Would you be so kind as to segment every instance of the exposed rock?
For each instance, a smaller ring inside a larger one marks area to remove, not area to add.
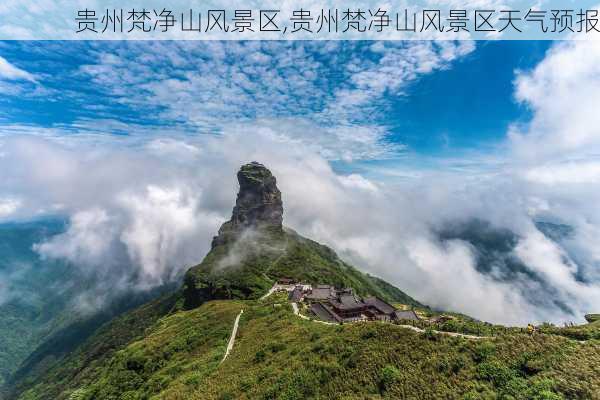
[[[282,230],[283,208],[280,192],[276,184],[276,179],[265,166],[257,162],[252,162],[241,167],[237,175],[240,187],[231,219],[222,225],[217,236],[213,240],[213,247],[238,235],[248,229],[267,229]]]
[[[585,319],[586,319],[588,323],[593,323],[597,321],[600,321],[600,314],[587,314],[586,316],[585,314]]]
[[[337,287],[352,287],[359,296],[376,296],[387,301],[423,307],[420,303],[385,281],[362,273],[341,260],[332,249],[304,237],[290,229],[282,226],[283,207],[280,192],[270,171],[261,164],[255,162],[242,166],[238,174],[240,188],[231,219],[222,225],[217,236],[213,239],[212,248],[200,264],[192,267],[185,274],[182,290],[182,302],[177,306],[183,309],[192,309],[208,301],[218,299],[257,299],[264,295],[279,278],[286,277],[296,282],[331,285]]]

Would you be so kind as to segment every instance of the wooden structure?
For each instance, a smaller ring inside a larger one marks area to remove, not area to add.
[[[290,299],[296,299],[291,301],[298,301],[297,299],[302,299],[310,304],[310,309],[314,315],[323,320],[331,322],[348,322],[370,320],[377,320],[388,321],[400,319],[418,319],[417,315],[412,311],[401,311],[385,301],[375,296],[369,297],[363,299],[356,295],[351,288],[337,290],[331,286],[327,285],[317,285],[302,297],[300,293],[295,290],[290,294]]]

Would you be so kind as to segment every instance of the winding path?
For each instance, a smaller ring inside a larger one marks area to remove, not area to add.
[[[456,337],[462,337],[468,339],[477,340],[490,339],[492,340],[496,338],[493,336],[478,336],[453,332],[442,331],[432,330],[433,333],[439,334]],[[413,331],[421,333],[425,332],[425,330],[411,325],[397,325],[397,326],[413,330]]]
[[[293,309],[294,314],[303,319],[307,320],[311,320],[312,319],[308,317],[302,314],[300,314],[298,306],[296,302],[292,302],[291,304]],[[311,321],[327,325],[337,325],[339,324],[313,319]]]
[[[455,337],[460,337],[473,340],[486,340],[484,339],[494,340],[496,336],[480,336],[465,334],[454,332],[432,330],[433,333],[438,334]],[[300,313],[298,305],[295,301],[291,303],[294,315],[306,320],[327,325],[338,325],[337,323],[333,323],[310,318]],[[420,328],[410,325],[395,325],[400,327],[412,330],[419,333],[424,333],[425,329]],[[278,289],[280,288],[278,284],[275,284],[269,291],[269,292],[262,297],[261,296],[261,300],[266,298]]]
[[[272,294],[277,290],[279,289],[279,286],[276,282],[269,290],[266,294],[259,298],[261,299],[258,300],[263,300],[270,296]]]
[[[452,332],[432,330],[433,333],[439,334],[456,337],[462,337],[467,339],[476,340],[481,340],[488,339],[492,340],[496,338],[492,336],[477,336]],[[307,320],[311,320],[314,322],[320,323],[328,325],[339,325],[336,323],[327,322],[308,318],[310,317],[300,314],[299,309],[296,302],[291,303],[294,314],[303,319]],[[422,333],[426,330],[410,325],[395,325],[397,326],[415,331],[415,332]]]
[[[220,363],[223,363],[231,351],[234,345],[235,340],[237,333],[240,318],[243,313],[243,308],[237,316],[234,323],[231,336],[228,343],[226,351]]]

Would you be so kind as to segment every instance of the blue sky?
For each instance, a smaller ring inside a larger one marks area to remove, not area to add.
[[[544,42],[499,41],[497,42],[479,43],[475,51],[445,70],[423,77],[409,87],[406,95],[390,99],[392,103],[391,124],[395,136],[415,150],[426,154],[443,152],[447,150],[454,151],[466,148],[471,149],[496,143],[504,138],[510,124],[516,121],[527,121],[530,115],[527,109],[515,101],[513,94],[513,82],[516,70],[528,70],[541,61],[550,43]]]
[[[432,157],[486,149],[504,140],[509,124],[530,119],[528,109],[515,100],[513,83],[516,70],[529,71],[542,59],[551,42],[498,41],[484,42],[445,43],[443,49],[432,43],[336,42],[323,43],[299,42],[189,42],[185,43],[165,42],[0,42],[0,56],[13,66],[30,74],[36,79],[0,79],[0,125],[5,126],[31,126],[59,130],[62,134],[89,132],[100,134],[132,135],[140,131],[166,130],[179,134],[218,134],[225,125],[263,120],[297,118],[339,130],[377,131],[364,149],[349,157],[353,162],[395,159],[406,155]],[[331,149],[327,157],[334,161],[348,158]]]

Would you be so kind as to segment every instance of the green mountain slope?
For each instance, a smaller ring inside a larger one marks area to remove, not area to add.
[[[59,379],[51,376],[25,393],[20,399],[199,399],[431,399],[600,399],[600,382],[597,377],[600,360],[600,341],[594,340],[582,343],[552,334],[529,335],[518,329],[501,331],[495,339],[475,340],[427,332],[421,333],[389,323],[326,325],[295,316],[283,297],[274,296],[264,301],[212,301],[192,310],[180,311],[161,318],[140,337],[119,350],[95,362],[87,363],[74,379]],[[234,319],[241,309],[244,309],[234,347],[227,359],[221,364]],[[99,336],[111,336],[106,331]]]
[[[43,261],[33,249],[33,245],[63,231],[64,221],[52,219],[16,223],[0,223],[0,386],[4,380],[28,355],[38,345],[49,335],[60,327],[64,319],[60,314],[66,309],[71,289],[60,284],[73,275],[70,266],[63,262]]]
[[[330,325],[294,314],[285,294],[275,294],[260,300],[278,278],[286,277],[313,284],[321,283],[353,288],[361,295],[377,295],[391,301],[410,305],[429,315],[431,311],[398,289],[382,280],[365,274],[340,260],[334,251],[283,227],[283,210],[275,179],[262,165],[253,163],[242,167],[238,175],[240,190],[230,221],[223,224],[203,262],[187,271],[181,291],[125,314],[102,327],[75,350],[62,359],[24,366],[14,378],[9,399],[31,400],[264,399],[519,399],[525,400],[600,399],[600,382],[597,378],[600,364],[600,327],[597,322],[585,326],[565,328],[545,326],[532,336],[525,329],[494,326],[458,315],[438,322],[412,321],[413,326],[377,322]],[[234,319],[243,310],[233,351],[222,364]],[[476,338],[448,333],[460,332],[483,336]]]
[[[421,304],[395,287],[382,280],[363,273],[343,261],[329,248],[311,240],[307,239],[288,229],[284,229],[280,231],[272,230],[254,231],[251,235],[240,238],[233,242],[219,243],[211,250],[201,264],[190,269],[186,275],[184,284],[185,308],[192,308],[209,299],[255,299],[263,295],[280,277],[288,277],[300,282],[315,284],[330,284],[339,287],[351,287],[360,295],[376,295],[389,301],[423,307]]]
[[[75,350],[63,358],[49,356],[41,358],[37,363],[32,360],[26,362],[14,376],[12,384],[5,396],[9,398],[20,397],[26,399],[34,398],[51,399],[69,398],[70,393],[69,388],[89,384],[97,379],[101,371],[101,366],[105,366],[112,356],[135,339],[142,337],[147,329],[152,326],[172,309],[177,299],[177,295],[166,295],[158,299],[126,313],[114,319],[101,327]]]
[[[190,269],[186,275],[184,285],[184,308],[189,309],[195,307],[210,299],[254,299],[264,294],[278,278],[285,277],[312,284],[330,284],[339,287],[350,287],[362,295],[376,295],[391,301],[421,306],[417,301],[383,281],[366,275],[340,260],[333,250],[303,237],[291,230],[283,227],[283,206],[276,180],[269,170],[258,162],[243,165],[237,175],[240,187],[231,219],[223,224],[213,241],[211,250],[201,264]]]
[[[277,187],[275,178],[267,168],[257,162],[241,166],[238,176],[240,187],[231,219],[222,225],[217,236],[213,239],[212,248],[201,264],[190,269],[184,279],[184,308],[190,309],[212,299],[254,299],[264,294],[278,278],[285,277],[312,284],[330,284],[339,287],[351,287],[361,295],[377,295],[388,300],[421,306],[418,302],[391,285],[362,273],[340,260],[333,250],[303,237],[291,230],[283,227],[283,208],[280,191]]]
[[[79,295],[87,291],[93,282],[78,273],[79,269],[64,260],[42,259],[33,246],[65,231],[66,223],[63,219],[49,218],[31,221],[0,224],[0,387],[9,379],[18,380],[33,373],[37,373],[60,360],[74,349],[106,322],[126,311],[137,307],[166,292],[173,292],[177,287],[166,285],[151,291],[126,293],[109,300],[102,309],[92,312],[81,312],[72,301]]]
[[[22,394],[23,399],[69,399],[70,391],[96,380],[106,366],[111,364],[110,356],[139,336],[156,321],[174,309],[190,309],[211,299],[255,299],[266,293],[278,277],[289,277],[308,282],[334,284],[341,287],[352,287],[361,294],[373,294],[392,301],[422,307],[419,303],[383,280],[364,274],[340,260],[332,250],[286,229],[279,231],[267,231],[231,242],[227,241],[216,245],[208,254],[201,264],[189,270],[182,290],[170,297],[147,305],[116,319],[103,327],[74,352],[63,358],[60,352],[56,353],[57,345],[65,341],[48,340],[22,366],[13,377],[13,395]],[[173,341],[178,341],[181,336],[171,331]],[[230,330],[230,322],[227,318],[223,322]],[[181,316],[195,314],[178,313]]]

